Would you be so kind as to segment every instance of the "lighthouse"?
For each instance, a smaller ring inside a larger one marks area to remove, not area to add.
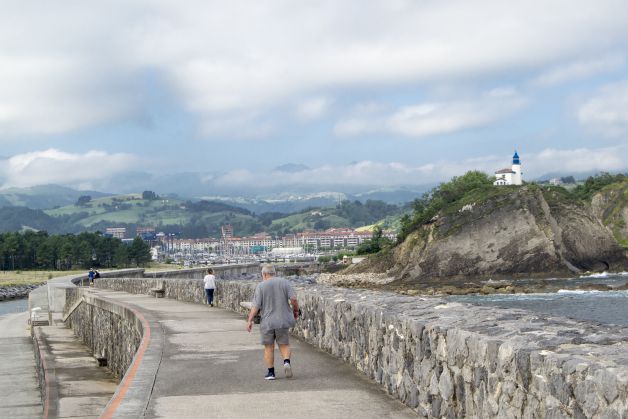
[[[496,185],[522,185],[522,179],[521,164],[519,156],[516,149],[512,160],[512,164],[511,168],[502,169],[495,172],[495,177],[496,179],[493,184]]]
[[[515,185],[521,185],[522,183],[522,176],[520,159],[518,154],[516,150],[513,156],[512,169],[513,174],[512,175],[512,184]]]

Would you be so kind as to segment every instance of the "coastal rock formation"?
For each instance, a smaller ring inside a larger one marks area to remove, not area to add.
[[[17,298],[22,298],[28,296],[29,292],[40,285],[14,285],[16,286],[0,287],[0,301],[12,299]]]
[[[525,186],[501,195],[439,215],[410,234],[404,242],[390,251],[379,254],[362,263],[348,268],[347,273],[372,272],[386,273],[402,282],[420,282],[424,280],[475,278],[479,277],[490,278],[528,276],[562,276],[578,274],[588,271],[620,271],[626,269],[626,252],[617,243],[610,232],[595,215],[592,209],[573,200],[558,191]]]
[[[384,285],[393,282],[395,278],[381,273],[376,274],[372,273],[368,273],[348,274],[342,275],[331,273],[321,273],[316,280],[317,283],[322,284],[338,286],[357,287],[368,285]]]
[[[616,240],[625,247],[628,247],[628,182],[623,182],[618,184],[609,186],[599,193],[593,196],[591,204],[592,211],[613,234]]]

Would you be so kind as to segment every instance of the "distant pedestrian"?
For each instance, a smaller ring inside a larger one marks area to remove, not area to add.
[[[215,287],[215,277],[213,274],[213,269],[209,268],[207,271],[207,275],[204,278],[204,286],[206,294],[207,302],[213,308],[213,299]]]
[[[94,269],[92,268],[90,268],[90,272],[89,270],[88,275],[89,285],[92,286],[94,281],[95,273]]]
[[[289,328],[295,326],[299,311],[297,297],[294,289],[286,279],[275,277],[276,271],[272,265],[265,265],[262,269],[263,282],[257,285],[247,323],[246,329],[251,332],[254,317],[261,311],[261,319],[260,326],[261,342],[264,347],[264,359],[268,369],[265,380],[275,380],[274,359],[274,346],[276,341],[283,359],[284,372],[287,379],[293,376],[290,359],[291,352],[289,344]]]

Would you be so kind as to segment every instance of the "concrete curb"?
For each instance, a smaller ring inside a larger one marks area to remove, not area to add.
[[[38,365],[37,374],[39,380],[42,397],[43,407],[42,419],[52,419],[57,417],[59,397],[58,396],[58,385],[54,368],[48,368],[51,364],[51,352],[41,334],[41,326],[36,326],[31,329],[31,333],[33,341],[36,360]]]
[[[84,304],[91,304],[125,317],[132,318],[141,325],[142,333],[142,339],[131,364],[128,368],[114,395],[105,408],[102,414],[101,418],[135,418],[144,416],[152,393],[153,386],[161,361],[163,349],[163,333],[160,325],[152,315],[140,311],[138,307],[91,294],[86,294]]]

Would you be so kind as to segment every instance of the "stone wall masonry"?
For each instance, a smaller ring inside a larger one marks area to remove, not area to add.
[[[194,303],[204,303],[206,298],[202,278],[207,274],[207,268],[198,268],[194,269],[166,271],[147,273],[145,278],[122,278],[113,276],[101,278],[95,282],[95,287],[138,294],[150,294],[152,289],[164,289],[164,297]],[[253,275],[259,275],[259,264],[248,264],[246,265],[224,265],[212,266],[214,273],[218,278],[249,278]]]
[[[100,298],[87,294],[83,289],[67,289],[68,295],[66,300],[69,311],[74,302],[83,299],[82,303],[69,315],[65,322],[68,327],[72,328],[76,336],[91,349],[96,358],[106,358],[108,367],[120,380],[130,365],[142,339],[143,329],[141,321],[127,308]]]
[[[210,266],[213,270],[217,278],[221,278],[225,277],[230,278],[236,278],[242,276],[246,276],[255,274],[259,276],[260,270],[258,263],[249,263],[251,264],[214,265]],[[181,269],[167,271],[149,272],[144,273],[144,277],[149,278],[188,279],[202,279],[207,273],[208,266],[203,268]]]
[[[336,288],[323,285],[295,285],[303,314],[293,332],[298,337],[350,363],[424,417],[451,417],[566,418],[573,417],[628,418],[628,329],[576,321],[532,312],[448,303],[441,299],[403,296],[385,292]],[[257,281],[218,280],[215,301],[219,306],[244,313],[240,301],[251,301]],[[202,285],[199,280],[168,280],[166,295],[183,301],[203,302]],[[114,279],[101,285],[115,284],[116,289],[129,292],[142,291],[155,285],[149,279],[142,289],[135,280]]]

